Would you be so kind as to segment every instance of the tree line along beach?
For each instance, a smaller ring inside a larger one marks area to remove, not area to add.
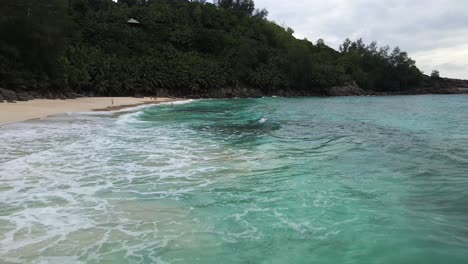
[[[280,26],[267,18],[268,10],[256,8],[252,0],[233,1],[223,0],[212,3],[201,1],[143,1],[123,0],[115,2],[111,0],[77,0],[63,1],[55,0],[44,2],[6,0],[1,2],[0,47],[0,86],[2,90],[0,101],[28,100],[34,98],[74,98],[78,95],[85,96],[146,96],[207,98],[278,96],[312,96],[407,94],[436,93],[465,93],[468,86],[467,81],[441,78],[436,70],[429,76],[421,72],[408,54],[397,47],[379,46],[376,41],[368,44],[359,39],[353,41],[346,38],[337,51],[326,45],[326,40],[312,41],[294,38],[294,29]]]

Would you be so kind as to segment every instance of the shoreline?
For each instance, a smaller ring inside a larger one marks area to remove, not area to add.
[[[66,113],[89,112],[103,112],[118,111],[123,109],[136,107],[144,105],[148,105],[181,101],[187,98],[165,97],[158,97],[154,98],[146,97],[139,98],[133,97],[81,97],[76,99],[68,99],[64,100],[52,99],[36,99],[28,101],[21,101],[13,103],[0,103],[0,127],[7,124],[36,120],[40,120],[52,116]],[[312,97],[350,97],[373,96],[401,96],[424,95],[445,95],[468,94],[468,88],[455,88],[457,93],[401,93],[364,94],[353,94],[324,96],[310,95]],[[211,97],[212,99],[247,98],[259,98],[257,97]],[[309,97],[304,95],[289,96],[279,95],[274,95],[280,97]],[[112,98],[114,102],[112,105]]]
[[[62,100],[42,99],[38,99],[13,103],[0,103],[0,126],[8,124],[22,122],[30,120],[40,120],[54,115],[68,113],[106,111],[115,111],[138,106],[180,101],[180,98],[159,97],[154,99],[147,97],[142,98],[128,97],[84,97],[82,98]]]

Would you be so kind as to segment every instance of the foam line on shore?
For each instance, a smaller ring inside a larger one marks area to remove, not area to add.
[[[175,98],[159,98],[155,102],[149,98],[117,97],[87,97],[67,100],[54,100],[40,99],[16,103],[12,104],[8,103],[0,104],[0,126],[7,124],[46,118],[51,116],[63,114],[84,113],[102,115],[106,113],[127,112],[133,111],[157,104],[169,102],[176,104],[180,101],[188,101]]]

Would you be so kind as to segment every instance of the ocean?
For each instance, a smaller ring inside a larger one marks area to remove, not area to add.
[[[76,113],[59,115],[44,119],[0,126],[0,263],[142,263],[425,263],[468,263],[468,95],[424,95],[414,96],[312,98],[273,98],[185,101],[174,104],[147,106],[115,112]]]

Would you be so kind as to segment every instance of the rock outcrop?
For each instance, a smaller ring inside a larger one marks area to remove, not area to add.
[[[419,87],[421,88],[417,88],[409,90],[404,92],[396,93],[395,94],[409,95],[428,94],[468,94],[468,88],[464,88],[444,87]]]
[[[468,94],[468,80],[464,80],[443,78],[433,79],[428,76],[425,76],[419,87],[413,89],[397,92],[377,92],[362,89],[355,81],[349,81],[342,85],[324,89],[291,90],[286,88],[282,89],[266,89],[252,88],[244,86],[225,87],[218,89],[208,90],[202,90],[198,87],[194,88],[190,94],[185,91],[177,91],[162,88],[156,90],[154,94],[145,94],[145,96],[191,98],[256,98],[266,96],[299,97],[297,96],[358,96],[381,95],[400,95],[423,94]],[[50,92],[42,93],[35,91],[27,91],[23,86],[22,90],[16,91],[0,88],[0,104],[4,101],[10,102],[25,101],[36,99],[75,99],[81,97],[92,97],[97,96],[93,93],[79,94],[67,90],[62,93]],[[138,94],[137,97],[143,97],[143,94]]]
[[[183,98],[183,97],[196,98],[257,98],[267,96],[297,97],[302,96],[358,96],[376,94],[372,91],[366,91],[362,89],[354,82],[349,82],[341,86],[337,86],[327,89],[319,89],[297,90],[283,89],[273,90],[253,88],[243,86],[231,87],[223,87],[219,89],[215,89],[206,91],[195,91],[190,94],[183,94],[171,93],[171,91],[167,89],[157,89],[155,96],[160,97],[171,97],[171,96]]]
[[[368,95],[369,93],[370,92],[364,90],[358,86],[356,82],[352,81],[352,82],[345,83],[344,85],[340,86],[336,86],[332,87],[327,90],[327,95],[330,96],[359,96]]]
[[[226,87],[207,93],[207,97],[218,98],[233,98],[237,97],[239,98],[256,97],[260,97],[264,96],[264,91],[263,93],[260,89],[256,89],[244,87]]]
[[[447,78],[438,78],[434,79],[429,77],[430,76],[425,76],[419,87],[395,94],[468,94],[468,80],[453,79]]]
[[[10,101],[14,101],[18,100],[17,95],[14,91],[1,88],[0,89],[0,94],[3,96],[4,100]]]
[[[219,89],[206,91],[195,91],[190,94],[177,94],[171,93],[171,91],[167,89],[157,89],[155,96],[160,97],[172,97],[170,96],[178,97],[201,98],[234,98],[261,97],[265,95],[265,94],[262,90],[243,87],[224,87]]]
[[[345,96],[360,95],[364,95],[365,91],[358,86],[355,82],[351,82],[353,83],[348,83],[344,85],[340,86],[334,86],[328,89],[327,92],[329,96]]]
[[[24,101],[33,100],[34,98],[30,93],[23,91],[21,91],[16,93],[17,97],[17,100],[20,101]]]
[[[63,93],[55,93],[47,92],[46,94],[42,94],[36,91],[30,91],[22,90],[16,91],[0,88],[0,102],[3,102],[5,100],[9,102],[22,101],[27,101],[37,99],[59,99],[63,100],[70,99],[75,99],[79,97],[83,97],[84,96],[70,91],[67,91]]]
[[[434,78],[436,79],[425,77],[423,81],[422,82],[421,87],[436,88],[442,89],[447,88],[468,88],[468,80],[455,79],[445,78]]]

